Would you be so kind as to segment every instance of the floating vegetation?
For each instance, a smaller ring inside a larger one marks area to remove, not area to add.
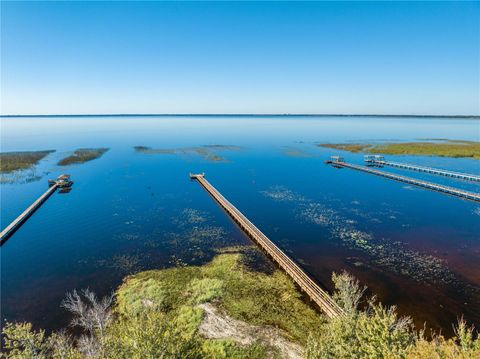
[[[49,154],[55,152],[55,150],[44,150],[42,151],[33,151],[11,152],[4,152],[0,153],[0,173],[10,173],[16,171],[28,169],[32,167]]]
[[[203,147],[216,150],[236,151],[239,151],[243,149],[242,147],[233,145],[225,145],[217,144],[213,144],[211,145],[204,145]]]
[[[191,208],[187,208],[182,211],[180,219],[183,223],[190,224],[197,224],[206,222],[208,219],[206,212]]]
[[[72,164],[83,163],[99,158],[106,152],[110,149],[107,148],[84,148],[75,150],[73,154],[60,160],[57,165],[64,166]]]
[[[134,146],[135,151],[140,153],[147,154],[164,154],[192,156],[199,156],[205,160],[211,162],[228,162],[225,158],[218,153],[224,151],[238,151],[242,149],[242,148],[238,146],[228,145],[223,145],[216,144],[212,145],[206,145],[195,147],[191,147],[172,149],[158,149],[152,148],[145,146]]]
[[[172,255],[171,264],[177,265],[184,262],[193,263],[201,263],[212,258],[216,254],[216,249],[237,244],[223,227],[215,225],[210,215],[206,212],[191,208],[186,208],[180,211],[178,215],[172,218],[172,222],[179,230],[165,234],[165,243],[174,255]]]
[[[328,229],[332,237],[339,239],[344,246],[354,250],[360,250],[369,256],[374,264],[396,274],[406,276],[418,282],[434,285],[441,284],[455,285],[460,283],[461,279],[457,278],[455,274],[449,270],[445,261],[434,256],[407,249],[402,242],[392,242],[385,238],[377,239],[371,234],[356,228],[356,221],[342,216],[336,211],[312,200],[306,198],[282,186],[277,186],[261,193],[268,198],[278,201],[288,201],[296,203],[297,217],[313,224],[322,226]]]
[[[114,239],[118,240],[133,241],[138,240],[140,237],[140,235],[131,233],[121,233],[114,236]]]
[[[264,196],[273,200],[278,201],[286,201],[290,202],[297,201],[303,201],[306,199],[298,194],[297,194],[283,186],[273,186],[268,189],[269,190],[261,191],[261,192]]]
[[[11,173],[4,173],[0,174],[0,184],[12,184],[10,183],[22,184],[34,182],[39,180],[44,176],[37,175],[35,169],[31,167],[31,169],[24,171],[15,171]]]
[[[440,140],[435,142],[404,142],[377,144],[365,143],[343,144],[320,144],[317,146],[347,151],[356,153],[360,152],[369,153],[377,153],[397,155],[418,155],[431,156],[452,157],[457,158],[464,157],[476,159],[480,159],[480,142],[476,141],[452,140]]]
[[[110,268],[115,270],[119,272],[124,275],[132,274],[142,270],[141,261],[139,255],[116,255],[110,259],[106,260],[102,259],[103,260],[97,260],[97,265],[100,267]]]
[[[227,234],[225,230],[221,227],[215,226],[201,226],[199,227],[194,227],[185,233],[182,234],[183,239],[191,245],[213,244],[219,242],[223,242]]]
[[[282,151],[286,156],[300,158],[306,158],[313,157],[313,155],[301,149],[293,147],[284,147],[282,150]]]

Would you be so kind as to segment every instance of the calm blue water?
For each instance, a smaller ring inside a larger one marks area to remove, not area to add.
[[[1,249],[1,281],[2,319],[31,321],[38,327],[56,329],[67,325],[69,318],[59,305],[67,291],[88,287],[101,294],[114,290],[126,275],[142,270],[188,263],[200,264],[212,258],[215,248],[250,242],[196,183],[189,180],[188,172],[206,172],[207,178],[277,244],[286,251],[327,288],[331,289],[330,273],[344,269],[353,273],[384,303],[397,305],[401,314],[412,315],[419,326],[428,325],[448,333],[452,324],[462,313],[471,323],[480,323],[480,205],[437,193],[347,169],[333,169],[322,162],[331,155],[342,153],[347,161],[362,164],[363,156],[314,146],[322,142],[405,141],[426,138],[480,140],[479,120],[363,117],[56,117],[52,118],[1,118],[2,151],[39,150],[56,149],[33,170],[26,171],[12,183],[1,184],[1,223],[2,229],[47,189],[46,179],[67,171],[76,183],[69,194],[54,194]],[[386,156],[392,160],[480,174],[479,162],[469,159],[405,156]],[[190,150],[175,154],[143,154],[132,149],[138,145],[166,149],[175,149],[217,145],[240,146],[209,149],[226,159],[214,163]],[[87,147],[110,147],[102,158],[84,164],[60,167],[55,164],[75,149]],[[384,170],[475,191],[480,190],[478,185],[446,178],[389,168]]]

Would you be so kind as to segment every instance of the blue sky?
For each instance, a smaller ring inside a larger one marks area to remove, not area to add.
[[[1,114],[177,113],[301,113],[376,114],[480,114],[480,2],[147,2],[1,2]]]

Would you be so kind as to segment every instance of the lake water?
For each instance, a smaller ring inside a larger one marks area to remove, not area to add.
[[[167,267],[182,264],[200,264],[210,260],[218,247],[251,243],[198,184],[189,180],[189,172],[205,172],[207,179],[268,236],[328,289],[332,289],[331,272],[345,270],[352,273],[384,303],[397,306],[400,313],[412,316],[419,327],[429,326],[451,334],[451,323],[463,314],[470,323],[480,323],[480,204],[347,169],[335,169],[322,163],[331,155],[341,153],[350,162],[362,164],[362,155],[316,147],[316,143],[405,141],[429,138],[445,138],[479,141],[480,121],[471,119],[352,117],[220,117],[79,117],[1,118],[1,151],[56,150],[37,165],[1,188],[1,223],[2,229],[47,189],[47,178],[68,172],[76,183],[69,194],[54,194],[1,248],[1,316],[11,321],[31,321],[38,327],[56,329],[67,326],[69,317],[59,306],[66,292],[87,287],[102,295],[115,289],[126,275],[142,270]],[[479,162],[474,160],[415,156],[385,156],[397,161],[480,174]],[[101,158],[84,164],[60,167],[56,163],[76,148],[109,147],[109,151]],[[384,168],[389,171],[475,191],[480,191],[478,184],[390,168]],[[176,153],[150,154],[136,152],[133,146],[146,146],[157,149],[177,149]]]

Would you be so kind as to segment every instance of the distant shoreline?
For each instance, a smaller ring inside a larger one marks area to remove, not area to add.
[[[37,117],[41,118],[46,117],[378,117],[401,118],[409,117],[410,118],[448,118],[471,119],[480,119],[480,115],[418,115],[406,114],[402,115],[390,114],[23,114],[19,115],[0,115],[0,118],[33,117],[31,118]]]

